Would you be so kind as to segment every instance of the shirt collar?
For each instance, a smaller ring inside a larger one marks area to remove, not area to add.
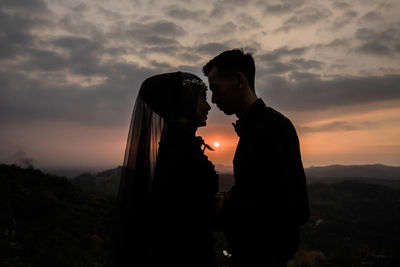
[[[237,120],[236,123],[232,123],[233,126],[238,136],[240,136],[252,125],[260,111],[263,110],[266,106],[262,99],[258,98],[247,110],[240,119]]]

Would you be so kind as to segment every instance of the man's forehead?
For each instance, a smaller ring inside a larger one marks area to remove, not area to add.
[[[215,66],[213,66],[210,71],[208,75],[208,79],[210,84],[213,83],[217,83],[222,81],[220,80],[226,80],[227,78],[219,72],[217,67]]]
[[[218,73],[218,68],[215,66],[213,66],[210,70],[208,76],[209,77],[211,76],[212,77],[216,76]]]

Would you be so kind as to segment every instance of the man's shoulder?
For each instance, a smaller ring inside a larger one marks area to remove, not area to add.
[[[260,124],[264,126],[262,127],[266,130],[276,129],[283,128],[293,128],[292,122],[291,122],[289,118],[288,118],[280,112],[273,108],[266,105],[260,117]]]

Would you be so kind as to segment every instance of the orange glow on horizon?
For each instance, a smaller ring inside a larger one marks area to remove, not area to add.
[[[373,164],[378,163],[395,166],[400,166],[400,108],[387,108],[368,112],[349,114],[339,114],[317,118],[311,121],[300,122],[298,114],[292,114],[290,118],[297,128],[304,167],[338,164]],[[128,127],[113,128],[99,127],[67,122],[44,121],[28,123],[23,125],[15,124],[10,125],[2,130],[2,140],[10,140],[0,155],[4,163],[18,151],[22,151],[28,157],[33,159],[35,167],[89,168],[98,169],[106,169],[122,165],[126,144]],[[197,135],[202,137],[206,143],[214,147],[215,151],[205,150],[205,154],[214,165],[232,166],[236,147],[239,139],[229,121],[224,122],[216,121],[198,129]],[[214,146],[217,141],[219,146]]]
[[[198,130],[197,135],[202,136],[206,143],[211,144],[215,151],[206,150],[206,154],[210,160],[215,164],[219,164],[231,166],[236,146],[238,141],[238,137],[230,125],[227,125],[227,129],[224,129],[215,125],[210,125],[210,126],[202,128]]]

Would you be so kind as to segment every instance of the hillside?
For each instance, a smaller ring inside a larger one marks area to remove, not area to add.
[[[82,174],[71,180],[72,183],[78,187],[88,192],[101,194],[107,196],[116,197],[118,190],[119,183],[122,167],[117,167],[117,168],[104,171],[96,174],[86,173]]]
[[[334,264],[333,266],[400,266],[400,190],[390,188],[382,185],[370,184],[352,180],[334,184],[312,184],[308,186],[308,192],[312,217],[303,229],[302,247],[311,250],[321,250],[327,258],[327,262]]]
[[[54,267],[89,266],[104,266],[106,258],[110,235],[110,222],[113,205],[111,200],[81,191],[66,178],[45,174],[38,170],[30,169],[23,169],[14,165],[0,165],[0,230],[0,266],[5,267],[9,266]]]
[[[114,200],[101,193],[92,193],[101,188],[96,185],[118,180],[118,169],[110,170],[97,175],[82,175],[78,180],[84,190],[80,189],[66,178],[46,174],[38,170],[21,168],[14,165],[0,165],[0,235],[0,266],[5,267],[28,266],[36,267],[59,266],[105,266],[111,233],[111,222]],[[288,267],[313,266],[345,267],[350,266],[400,266],[400,190],[394,187],[349,180],[341,182],[308,184],[308,190],[312,217],[302,229],[301,248],[296,260],[290,263]],[[229,187],[233,177],[221,175],[221,187]],[[217,233],[219,247],[223,249],[226,245],[221,233]],[[96,181],[95,190],[86,182],[94,177],[103,183]]]

